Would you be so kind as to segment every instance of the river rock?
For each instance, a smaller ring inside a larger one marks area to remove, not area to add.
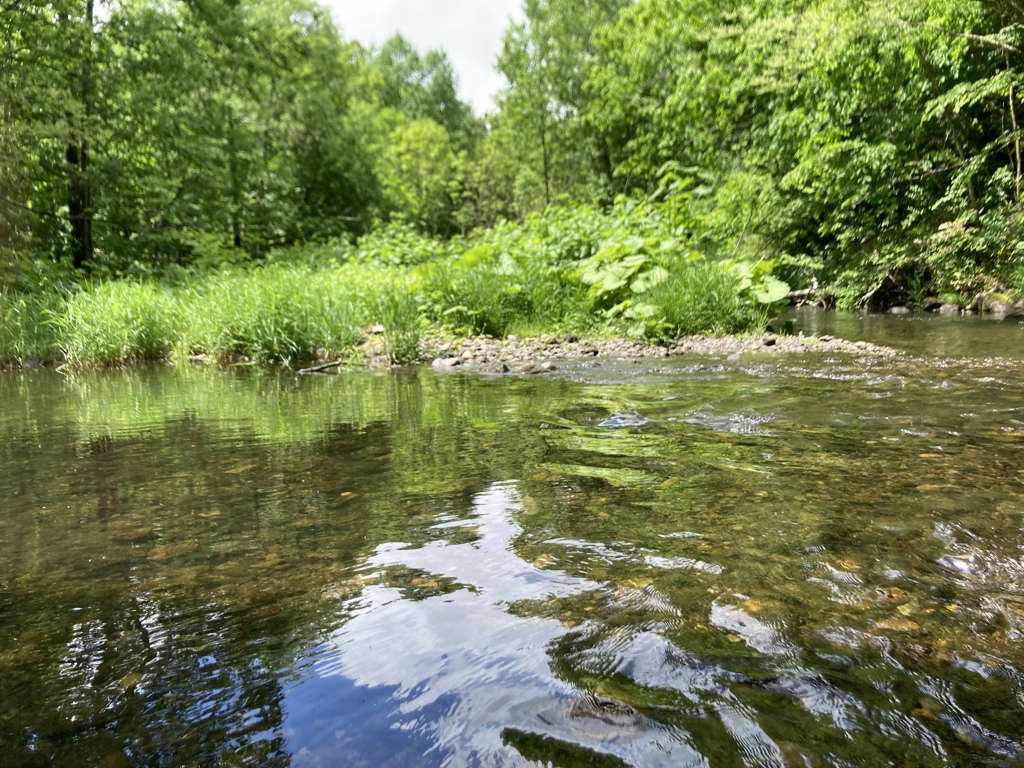
[[[943,303],[938,309],[939,314],[961,314],[961,308],[959,304],[953,303]]]
[[[463,359],[459,357],[454,357],[450,358],[436,358],[432,363],[432,368],[436,370],[445,371],[455,370],[463,365]]]
[[[1024,315],[1024,307],[1014,303],[1006,294],[990,293],[979,296],[976,303],[979,311],[983,314],[992,315],[1000,318],[1015,317]]]
[[[518,374],[525,375],[535,375],[550,372],[556,370],[556,366],[550,362],[536,363],[530,362],[520,367],[517,371]]]
[[[889,313],[893,315],[906,315],[911,314],[911,310],[905,306],[895,306],[889,309]]]
[[[921,301],[920,308],[922,311],[931,312],[938,310],[942,306],[943,302],[937,298],[933,297],[928,297]]]
[[[478,369],[481,373],[496,374],[508,373],[509,369],[501,360],[491,360],[481,364]]]

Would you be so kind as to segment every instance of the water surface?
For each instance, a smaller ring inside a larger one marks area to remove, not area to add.
[[[964,359],[953,348],[894,361],[819,356],[568,365],[548,376],[491,378],[420,371],[302,378],[286,371],[157,369],[64,376],[43,370],[0,380],[0,753],[10,765],[577,766],[967,766],[1024,764],[1024,388],[1020,355],[1004,340],[999,359]],[[981,325],[968,348],[988,344]]]

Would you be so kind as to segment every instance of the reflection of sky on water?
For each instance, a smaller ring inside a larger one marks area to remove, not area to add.
[[[562,597],[599,588],[599,584],[535,566],[517,557],[512,544],[522,529],[510,519],[518,505],[512,488],[498,484],[476,498],[472,523],[478,536],[473,541],[454,545],[440,540],[415,549],[399,544],[382,545],[366,565],[373,571],[399,566],[455,580],[470,587],[416,601],[403,597],[399,589],[380,585],[366,586],[354,616],[329,639],[331,647],[314,667],[309,679],[287,693],[285,732],[297,765],[351,764],[370,757],[382,737],[392,742],[388,765],[520,765],[524,758],[501,741],[504,728],[544,735],[628,759],[642,755],[643,765],[699,765],[705,762],[680,736],[656,727],[636,733],[594,735],[566,719],[566,704],[577,691],[553,675],[547,646],[568,630],[557,620],[515,616],[507,608],[513,602]],[[428,752],[410,764],[411,753],[395,746],[401,742]]]

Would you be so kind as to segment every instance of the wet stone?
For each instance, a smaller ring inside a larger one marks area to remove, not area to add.
[[[535,375],[550,372],[556,370],[556,366],[549,362],[536,363],[532,362],[524,365],[517,369],[516,373],[523,375]]]
[[[451,358],[437,358],[433,361],[432,366],[433,369],[443,371],[449,371],[457,369],[462,366],[464,361],[461,357],[453,357]]]
[[[508,366],[503,362],[499,360],[492,360],[483,363],[480,365],[478,370],[482,373],[495,374],[500,374],[507,373],[509,370]]]

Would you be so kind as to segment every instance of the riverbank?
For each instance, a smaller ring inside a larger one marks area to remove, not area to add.
[[[864,341],[850,341],[830,335],[792,335],[769,333],[750,335],[691,335],[662,343],[619,337],[579,337],[575,335],[522,337],[513,334],[503,338],[446,335],[439,332],[428,333],[420,340],[416,356],[403,365],[393,363],[387,354],[387,346],[382,325],[365,329],[363,341],[345,358],[329,362],[322,349],[315,364],[298,371],[318,373],[338,368],[396,368],[419,365],[431,365],[438,370],[473,370],[485,373],[543,373],[551,370],[558,361],[597,359],[638,361],[693,355],[719,357],[733,357],[750,353],[774,355],[812,353],[863,355],[879,358],[894,358],[904,353],[892,348]],[[22,364],[6,363],[0,370],[63,368],[68,362],[60,356],[44,361],[31,354]],[[187,358],[192,364],[252,364],[258,362],[245,355],[225,357],[194,353]],[[167,356],[150,362],[172,364],[176,358]],[[120,365],[130,365],[135,361],[127,360]]]
[[[428,340],[424,345],[424,359],[432,359],[435,369],[450,370],[464,367],[490,373],[518,372],[543,373],[547,365],[559,360],[598,358],[636,361],[690,355],[735,357],[746,353],[793,354],[812,352],[868,355],[883,358],[893,358],[902,354],[897,350],[863,341],[852,342],[829,335],[812,336],[767,333],[759,335],[690,335],[662,345],[639,340],[619,338],[580,339],[571,334],[560,338],[546,335],[534,338],[523,338],[513,335],[503,339],[476,337],[453,340]]]
[[[662,344],[621,337],[580,338],[574,334],[559,336],[546,335],[522,338],[514,334],[503,338],[480,336],[453,336],[434,332],[421,339],[417,356],[404,365],[393,364],[386,353],[387,346],[382,325],[366,329],[364,339],[348,357],[328,362],[322,353],[315,365],[298,369],[300,373],[326,373],[340,369],[367,368],[383,369],[427,365],[441,371],[467,370],[490,374],[512,373],[535,374],[556,370],[558,362],[584,359],[640,361],[692,355],[734,358],[752,352],[772,355],[811,353],[862,355],[878,358],[894,358],[902,354],[899,350],[865,341],[849,341],[826,334],[820,336],[765,334],[753,335],[690,335]],[[201,354],[189,356],[189,360],[196,364],[253,364],[253,360],[243,355],[225,359]],[[37,362],[27,367],[40,367]]]

